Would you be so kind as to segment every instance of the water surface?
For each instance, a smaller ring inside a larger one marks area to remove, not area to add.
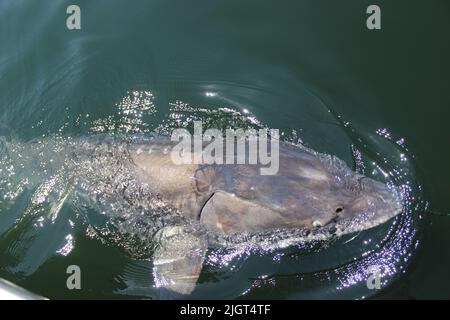
[[[203,120],[211,127],[245,126],[279,128],[285,141],[303,144],[321,152],[336,155],[357,170],[382,181],[389,181],[404,190],[405,210],[401,216],[387,224],[361,234],[345,237],[331,244],[266,252],[246,248],[232,251],[211,250],[193,298],[226,298],[448,298],[450,255],[445,248],[450,242],[448,184],[450,178],[447,119],[449,99],[450,46],[447,39],[449,5],[444,1],[382,1],[382,31],[368,31],[365,25],[367,1],[348,1],[344,4],[333,1],[198,1],[194,4],[183,1],[96,1],[77,1],[82,11],[82,30],[70,31],[65,27],[67,1],[4,1],[0,6],[0,199],[0,276],[49,298],[159,298],[151,277],[151,240],[119,236],[109,229],[100,237],[90,228],[101,226],[105,221],[92,219],[102,210],[70,192],[71,181],[64,172],[53,172],[59,149],[73,139],[80,139],[98,134],[165,134],[175,127],[191,127],[193,120]],[[365,284],[365,271],[369,265],[383,265],[383,291],[368,290]],[[67,265],[77,264],[83,269],[83,290],[69,292],[65,286]],[[22,143],[34,143],[35,149],[19,150]],[[20,154],[29,155],[28,162],[16,156]],[[47,151],[41,154],[42,143]]]

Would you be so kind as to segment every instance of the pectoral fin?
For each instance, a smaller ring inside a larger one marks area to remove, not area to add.
[[[190,294],[194,289],[201,271],[207,249],[207,242],[205,236],[186,227],[179,226],[173,227],[166,227],[160,230],[156,236],[158,245],[154,253],[153,265],[153,274],[155,286],[160,288],[164,291],[163,298],[171,298]]]

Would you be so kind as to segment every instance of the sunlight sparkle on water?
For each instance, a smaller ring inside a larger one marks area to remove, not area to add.
[[[73,245],[73,236],[70,234],[65,237],[65,238],[67,242],[66,243],[63,247],[58,250],[57,249],[57,253],[63,256],[67,256],[72,250],[74,246]]]

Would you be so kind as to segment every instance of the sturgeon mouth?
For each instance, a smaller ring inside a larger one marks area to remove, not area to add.
[[[197,220],[200,221],[202,217],[202,213],[203,213],[205,207],[215,194],[215,192],[213,192],[204,202],[201,206],[197,216]]]

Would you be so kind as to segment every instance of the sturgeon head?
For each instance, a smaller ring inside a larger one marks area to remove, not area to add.
[[[204,179],[206,175],[206,181],[213,181],[212,191],[208,200],[199,212],[200,222],[210,230],[225,234],[244,232],[257,232],[280,228],[297,228],[309,231],[326,230],[330,233],[347,233],[364,230],[382,224],[401,212],[401,206],[395,192],[385,184],[352,171],[344,162],[335,157],[320,154],[307,150],[281,143],[280,148],[279,170],[277,174],[264,176],[259,174],[259,165],[223,165],[215,167],[214,171],[196,176],[200,185],[205,185]]]

